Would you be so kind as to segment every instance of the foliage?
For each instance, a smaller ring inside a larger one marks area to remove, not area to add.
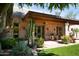
[[[2,32],[3,23],[3,19],[2,21],[0,16],[0,32]]]
[[[54,56],[79,56],[79,51],[78,53],[79,49],[79,44],[75,44],[77,45],[74,45],[62,47],[55,48],[45,49],[39,52],[38,53],[39,56],[43,56],[41,55],[46,56],[51,56],[49,55]]]
[[[4,12],[8,11],[8,10],[11,6],[13,4],[9,3],[2,3],[4,4],[0,4],[0,9],[1,7],[0,13],[4,13]]]
[[[16,39],[12,38],[8,38],[8,39],[1,40],[1,44],[3,49],[8,49],[13,47],[13,45],[14,47],[16,43]]]
[[[77,28],[73,30],[76,32],[79,32],[79,29]]]
[[[65,14],[65,18],[70,19],[75,19],[77,15],[76,13],[70,12],[66,15]]]
[[[7,37],[7,33],[8,31],[4,29],[1,33],[0,31],[0,40],[5,39]]]
[[[75,7],[79,4],[75,3],[20,3],[17,5],[21,8],[25,6],[25,5],[29,7],[33,6],[33,5],[44,8],[44,7],[48,7],[49,10],[52,10],[53,7],[55,9],[60,8],[58,9],[63,10],[65,8],[69,8],[69,6],[71,6]],[[10,7],[9,8],[13,6],[13,4],[11,3],[4,3],[0,4],[0,10],[1,8],[0,12],[7,11],[6,9],[9,9],[6,7]]]
[[[15,26],[14,29],[14,33],[18,33],[18,29],[19,30],[17,26]]]
[[[38,48],[39,48],[43,47],[44,41],[45,40],[41,37],[36,39],[36,44]]]
[[[1,42],[0,45],[0,53],[1,51],[2,48],[1,47]]]
[[[18,41],[17,43],[12,50],[12,55],[18,55],[22,56],[27,55],[31,56],[32,54],[32,49],[28,47],[26,42],[24,41]]]
[[[62,35],[62,39],[63,43],[67,44],[69,41],[69,36],[65,35],[63,37]]]
[[[66,3],[21,3],[17,4],[22,8],[22,7],[26,5],[26,6],[30,7],[34,5],[40,7],[45,8],[43,7],[47,7],[51,12],[54,7],[54,9],[58,9],[62,10],[66,8],[69,8],[71,6],[76,7],[78,5],[75,3],[70,3],[72,4]]]
[[[61,10],[60,12],[56,11],[55,10],[55,15],[58,16],[62,15],[61,14]]]
[[[13,4],[9,3],[4,3],[6,4],[2,3],[4,4],[0,4],[0,10],[1,22],[2,20],[1,25],[2,23],[1,27],[2,31],[5,27],[7,22],[9,22],[8,24],[12,23],[10,22],[8,21],[11,20],[11,16],[13,11]],[[7,21],[6,20],[7,18]]]
[[[18,33],[18,25],[19,27],[18,23],[14,23],[14,28],[13,26],[14,32],[14,33]]]
[[[79,29],[78,28],[74,28],[76,29],[72,29],[74,30],[72,31],[75,36],[76,34],[76,38],[78,35],[77,35],[79,31]]]

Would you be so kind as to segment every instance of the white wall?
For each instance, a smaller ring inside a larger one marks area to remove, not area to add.
[[[78,28],[79,30],[79,25],[70,25],[69,30],[69,32],[71,32],[71,28],[75,29]],[[74,38],[79,39],[79,33],[78,31],[77,36],[76,38],[76,33],[74,37]]]

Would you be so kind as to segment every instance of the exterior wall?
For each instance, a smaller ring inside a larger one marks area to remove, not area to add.
[[[21,38],[25,39],[26,35],[26,30],[25,29],[27,25],[28,21],[21,21],[21,23],[19,25],[19,38]]]
[[[56,35],[57,31],[56,27],[60,27],[63,28],[62,33],[63,35],[64,33],[64,23],[51,21],[49,20],[35,20],[36,25],[45,26],[45,30],[44,28],[45,34],[45,39],[49,39],[50,34],[54,33],[52,34]]]
[[[69,28],[69,32],[72,33],[71,29],[73,28],[74,29],[78,28],[79,30],[79,25],[70,25]],[[79,32],[78,32],[74,34],[74,38],[79,39]]]
[[[57,25],[58,27],[62,27],[63,28],[62,33],[63,35],[64,33],[64,23],[62,22],[57,22],[59,21],[56,22],[52,20],[48,20],[40,19],[35,19],[33,17],[33,21],[34,19],[36,24],[38,26],[44,26],[45,27],[44,30],[45,34],[44,35],[46,40],[48,38],[50,34],[54,33],[56,36],[56,31],[57,33],[56,29]],[[19,29],[20,27],[19,31],[20,33],[19,32],[20,37],[24,37],[25,36],[25,32],[23,28],[27,26],[29,19],[28,17],[27,19],[24,19],[26,20],[20,23],[20,25]]]

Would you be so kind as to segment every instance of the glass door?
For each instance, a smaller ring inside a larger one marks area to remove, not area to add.
[[[63,32],[63,28],[61,27],[56,27],[56,32],[59,40],[60,38],[61,37]]]
[[[44,38],[44,26],[36,26],[35,31],[35,35],[36,37],[40,37]]]

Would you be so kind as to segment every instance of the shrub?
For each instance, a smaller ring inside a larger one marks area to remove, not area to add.
[[[69,41],[69,36],[65,36],[67,35],[63,36],[62,35],[62,39],[63,43],[67,44]]]
[[[1,40],[2,49],[9,49],[13,47],[13,45],[14,47],[16,43],[16,39],[12,38],[8,38],[8,39]]]
[[[14,29],[14,33],[18,33],[18,27],[15,26]]]
[[[43,47],[44,39],[41,37],[36,39],[36,44],[38,48],[39,48]]]
[[[20,55],[18,56],[30,55],[28,56],[32,55],[32,49],[27,46],[27,42],[26,44],[25,41],[18,41],[15,46],[12,50],[12,55]]]

